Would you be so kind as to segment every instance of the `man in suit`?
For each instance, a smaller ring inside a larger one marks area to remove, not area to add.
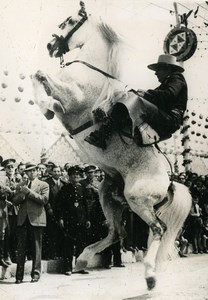
[[[37,166],[31,163],[27,163],[26,166],[25,171],[27,174],[29,183],[26,186],[25,182],[19,184],[16,190],[16,194],[13,201],[15,205],[19,205],[19,210],[17,222],[17,235],[18,239],[17,252],[17,259],[16,282],[18,284],[22,282],[24,275],[24,267],[26,255],[26,243],[28,236],[31,236],[32,254],[32,263],[31,282],[36,282],[39,280],[41,272],[41,263],[42,241],[42,231],[46,224],[46,220],[45,205],[47,204],[49,196],[49,184],[38,179],[38,173]]]
[[[56,165],[52,166],[51,174],[52,176],[47,178],[45,181],[49,184],[49,200],[45,207],[46,211],[47,224],[43,241],[43,255],[45,255],[47,259],[53,259],[57,257],[61,257],[62,255],[62,244],[63,246],[62,232],[59,226],[57,226],[57,222],[55,218],[55,209],[56,201],[60,200],[55,198],[60,189],[66,184],[61,178],[61,167]],[[44,241],[48,243],[45,245]]]

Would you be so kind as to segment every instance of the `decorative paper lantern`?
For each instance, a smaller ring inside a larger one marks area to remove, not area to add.
[[[2,88],[7,88],[7,84],[5,83],[3,83],[1,84]]]
[[[20,85],[18,88],[19,92],[23,92],[24,90]]]
[[[23,80],[25,79],[25,75],[22,73],[20,74],[19,75],[20,79]]]
[[[183,118],[184,121],[189,119],[190,117],[187,115],[186,114]]]
[[[14,99],[16,103],[19,103],[21,100],[22,99],[18,97],[14,97],[16,98]]]
[[[34,105],[34,101],[33,100],[29,100],[28,102],[30,105]]]

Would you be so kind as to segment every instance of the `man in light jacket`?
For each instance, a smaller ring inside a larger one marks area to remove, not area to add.
[[[13,201],[15,205],[19,204],[19,210],[17,222],[18,237],[17,254],[16,284],[22,283],[24,275],[24,267],[26,255],[26,250],[27,245],[26,243],[28,234],[32,237],[31,244],[32,242],[32,263],[31,282],[36,282],[39,280],[41,272],[41,263],[42,241],[42,231],[46,224],[46,215],[44,207],[48,201],[49,195],[49,185],[45,182],[38,179],[38,170],[36,165],[29,162],[26,166],[25,172],[27,173],[28,179],[28,185],[24,183],[20,183],[17,187],[16,194]]]

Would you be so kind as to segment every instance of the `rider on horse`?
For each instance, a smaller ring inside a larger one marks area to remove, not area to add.
[[[89,143],[99,148],[106,149],[107,145],[106,142],[111,136],[113,128],[119,128],[116,123],[119,122],[124,125],[130,124],[132,131],[132,135],[136,143],[140,146],[150,145],[169,138],[175,131],[179,129],[183,121],[183,116],[186,109],[188,96],[187,95],[188,90],[186,81],[182,73],[184,70],[176,60],[176,57],[168,54],[164,54],[159,56],[157,63],[148,65],[148,69],[155,71],[155,74],[161,84],[154,90],[150,89],[146,91],[138,90],[139,91],[131,90],[128,93],[128,97],[125,97],[117,102],[110,113],[102,119],[102,124],[100,128],[89,135],[84,139]],[[99,107],[94,113],[99,113]],[[130,122],[126,123],[128,119]]]

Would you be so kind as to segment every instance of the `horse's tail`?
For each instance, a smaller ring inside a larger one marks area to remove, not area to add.
[[[167,195],[169,200],[166,204],[157,210],[157,216],[166,224],[167,228],[162,238],[160,246],[158,250],[157,259],[157,265],[165,261],[174,259],[178,256],[178,252],[176,248],[175,243],[176,238],[179,231],[182,227],[190,211],[192,201],[191,196],[187,187],[179,183],[174,182],[174,188],[169,190]]]

